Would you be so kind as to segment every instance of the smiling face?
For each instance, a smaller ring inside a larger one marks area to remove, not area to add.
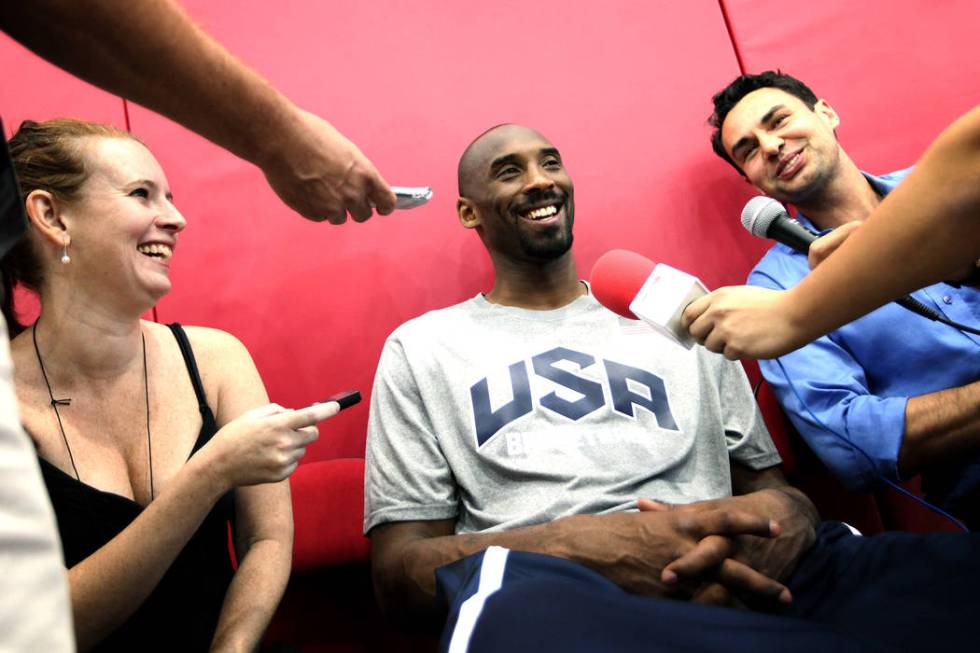
[[[467,150],[460,162],[460,198],[457,209],[463,226],[477,229],[490,252],[516,261],[543,262],[563,257],[571,247],[574,216],[574,188],[557,149],[536,131],[517,125],[504,125],[488,132],[476,140]]]
[[[82,139],[83,156],[89,175],[79,190],[79,197],[65,212],[70,224],[72,266],[75,279],[96,285],[116,295],[151,305],[170,290],[169,265],[180,232],[187,224],[173,204],[168,182],[158,162],[142,144],[127,138],[93,138]]]
[[[812,110],[799,98],[777,88],[761,88],[746,95],[729,112],[721,127],[721,139],[725,150],[750,182],[764,193],[782,202],[804,205],[818,197],[839,169],[841,151],[834,132],[840,118],[824,100],[818,101]]]

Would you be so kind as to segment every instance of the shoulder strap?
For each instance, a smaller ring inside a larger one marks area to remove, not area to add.
[[[173,333],[176,340],[179,346],[191,379],[201,412],[210,411],[196,362],[191,346],[185,332],[180,324],[175,322],[167,325]]]

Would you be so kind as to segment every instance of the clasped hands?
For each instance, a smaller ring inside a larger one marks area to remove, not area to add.
[[[764,490],[749,495],[675,506],[642,499],[637,503],[641,513],[623,513],[613,522],[603,525],[604,533],[593,533],[604,552],[594,560],[593,567],[627,590],[638,594],[659,595],[705,603],[729,605],[741,602],[750,606],[773,606],[792,602],[791,592],[782,582],[794,569],[798,560],[815,540],[815,525],[780,490]]]
[[[780,490],[765,490],[749,495],[695,503],[681,506],[672,506],[642,498],[637,505],[642,512],[671,512],[694,517],[696,527],[706,534],[691,548],[663,568],[660,580],[667,588],[682,587],[686,584],[692,600],[705,603],[731,604],[736,598],[749,605],[763,605],[774,602],[789,604],[792,600],[791,591],[781,582],[791,574],[800,558],[815,541],[815,526],[810,517],[799,510],[795,502]],[[744,515],[735,520],[721,523],[726,527],[710,533],[716,513],[728,514],[732,511]],[[767,519],[769,523],[768,533],[762,526]],[[769,519],[767,515],[778,515],[778,519]],[[766,507],[760,511],[760,503]]]

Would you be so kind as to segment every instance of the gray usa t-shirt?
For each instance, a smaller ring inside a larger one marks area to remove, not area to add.
[[[557,310],[537,311],[491,304],[479,295],[460,304],[428,313],[399,326],[386,341],[375,379],[367,436],[364,531],[387,522],[456,519],[456,533],[512,529],[575,514],[600,514],[636,508],[636,499],[646,497],[674,504],[731,496],[730,459],[756,470],[781,462],[764,425],[741,366],[697,346],[688,351],[639,322],[619,318],[588,294]]]

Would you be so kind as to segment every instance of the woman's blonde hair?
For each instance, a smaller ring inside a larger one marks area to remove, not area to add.
[[[74,119],[56,119],[43,122],[24,121],[8,143],[23,200],[34,190],[45,190],[61,201],[67,203],[77,200],[80,189],[89,176],[82,144],[83,139],[92,137],[111,138],[126,138],[139,141],[129,133],[113,126]],[[25,235],[0,262],[2,276],[3,296],[0,305],[12,337],[25,328],[17,320],[13,304],[13,288],[19,283],[37,292],[43,280],[43,270],[31,239]]]

